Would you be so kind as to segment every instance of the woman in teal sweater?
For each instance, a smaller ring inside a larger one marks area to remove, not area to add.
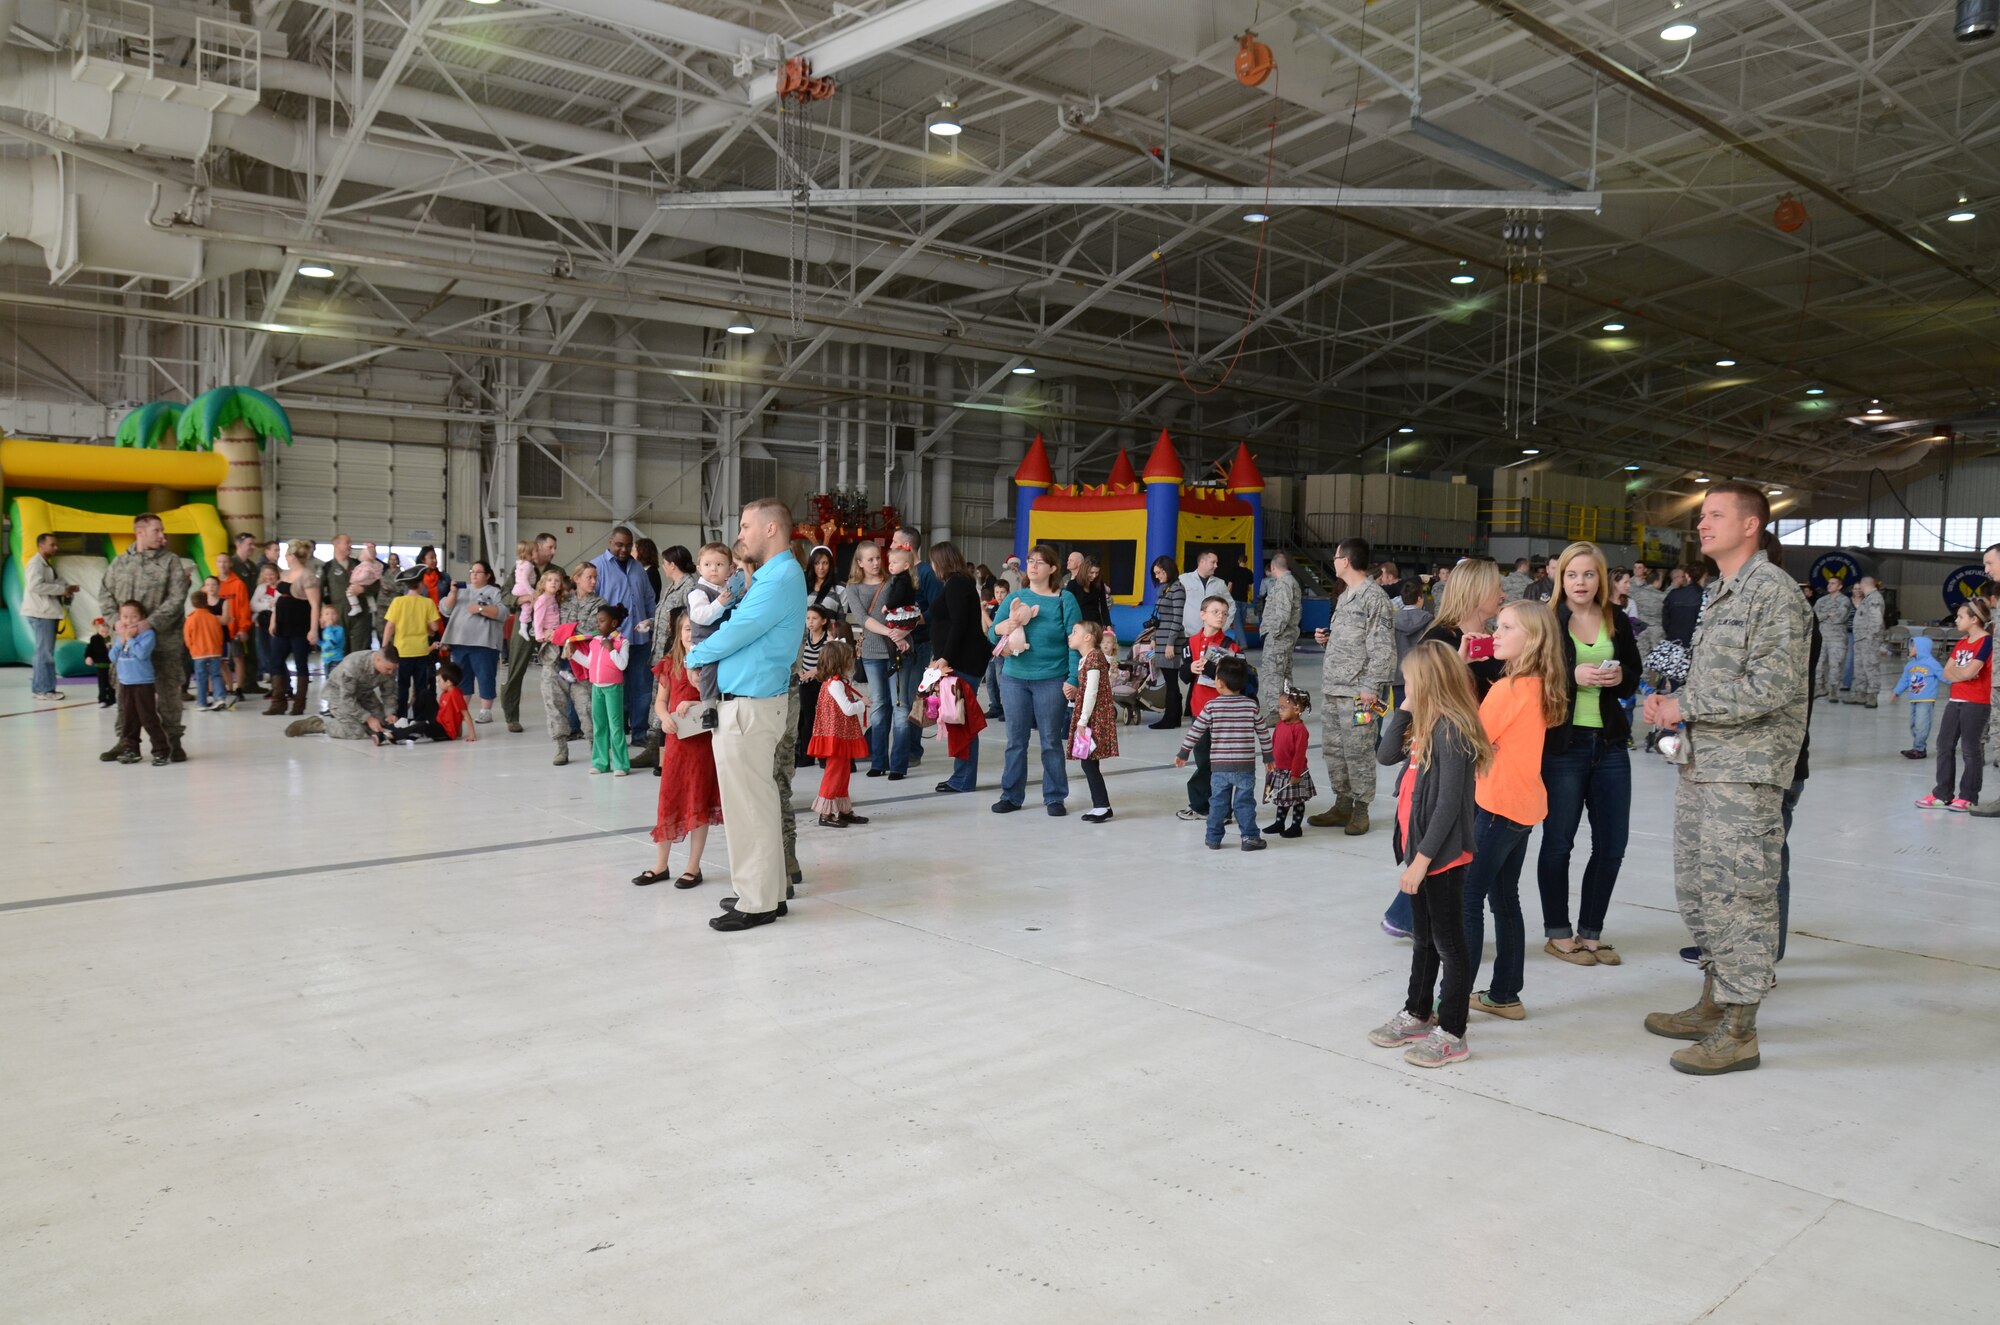
[[[989,637],[995,641],[1020,631],[1026,638],[1028,650],[998,660],[1002,707],[1009,715],[1000,799],[991,807],[995,813],[1010,813],[1024,807],[1026,789],[1026,752],[1030,728],[1039,729],[1043,774],[1042,793],[1048,815],[1064,816],[1068,784],[1064,749],[1068,712],[1067,692],[1079,669],[1080,659],[1068,646],[1068,637],[1079,618],[1075,597],[1060,592],[1060,559],[1054,548],[1038,543],[1029,550],[1024,567],[1028,585],[1009,594],[997,607]]]

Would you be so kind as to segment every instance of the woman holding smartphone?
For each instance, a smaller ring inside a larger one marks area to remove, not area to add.
[[[1567,720],[1547,733],[1541,769],[1548,801],[1537,866],[1545,931],[1545,953],[1577,965],[1620,965],[1621,958],[1600,936],[1628,840],[1631,796],[1630,721],[1622,704],[1637,690],[1641,666],[1629,615],[1612,607],[1610,579],[1603,555],[1593,543],[1570,544],[1553,566],[1559,639],[1569,671],[1570,702]],[[1587,811],[1592,833],[1575,928],[1571,927],[1568,901],[1570,862],[1576,832]]]

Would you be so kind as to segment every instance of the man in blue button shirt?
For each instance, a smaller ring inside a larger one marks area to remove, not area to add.
[[[770,923],[785,914],[786,867],[783,852],[780,796],[771,770],[786,727],[789,685],[805,630],[806,589],[803,569],[789,552],[793,519],[787,505],[772,497],[746,504],[740,516],[739,538],[756,568],[749,589],[722,626],[687,654],[688,668],[715,664],[722,701],[713,743],[737,904],[709,922],[717,931],[734,932]]]
[[[651,633],[657,596],[646,567],[631,555],[635,539],[630,529],[621,525],[613,529],[605,552],[593,561],[598,573],[597,595],[606,603],[625,607],[627,621],[633,623],[628,639],[629,654],[625,672],[624,697],[628,732],[632,740],[643,744],[647,738],[653,681],[650,666]]]

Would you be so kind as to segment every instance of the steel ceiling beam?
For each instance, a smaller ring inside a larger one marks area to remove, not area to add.
[[[770,43],[783,44],[780,37],[655,0],[531,0],[536,7],[573,15],[682,45],[733,57],[753,52],[762,53]]]
[[[1525,190],[1469,190],[1324,186],[1146,185],[1135,186],[983,185],[882,188],[813,189],[809,199],[817,207],[1006,206],[1050,205],[1299,207],[1316,208],[1499,209],[1594,211],[1601,207],[1602,195],[1592,192],[1549,192]],[[796,197],[791,190],[739,190],[664,194],[659,199],[660,210],[698,210],[789,207]]]

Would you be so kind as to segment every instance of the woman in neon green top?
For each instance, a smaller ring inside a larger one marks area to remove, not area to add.
[[[1628,840],[1631,796],[1630,724],[1621,702],[1635,692],[1642,670],[1629,617],[1609,604],[1609,577],[1601,551],[1591,543],[1579,542],[1564,550],[1553,569],[1560,636],[1570,674],[1572,698],[1568,720],[1547,734],[1541,768],[1550,811],[1543,827],[1537,867],[1548,955],[1578,965],[1619,965],[1620,957],[1600,937]],[[1569,864],[1576,833],[1587,812],[1591,831],[1590,853],[1583,874],[1579,911],[1572,929],[1569,908]]]

